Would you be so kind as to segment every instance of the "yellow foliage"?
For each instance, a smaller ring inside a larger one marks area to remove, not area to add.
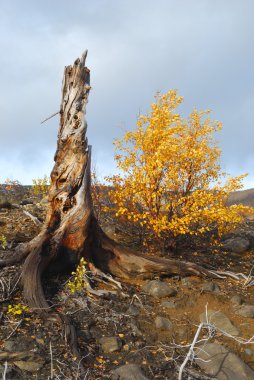
[[[140,225],[144,226],[158,238],[164,239],[186,234],[197,235],[216,229],[220,235],[233,229],[243,220],[243,213],[253,213],[253,209],[240,205],[227,206],[226,202],[230,193],[242,188],[242,181],[246,174],[236,177],[228,177],[221,171],[220,160],[221,151],[212,136],[223,127],[220,122],[211,120],[209,116],[210,111],[199,111],[194,109],[186,119],[182,118],[176,110],[183,100],[174,89],[163,95],[157,94],[148,114],[139,116],[136,128],[132,131],[126,132],[122,139],[115,139],[116,153],[115,157],[120,174],[107,178],[113,186],[110,196],[116,207],[116,216]],[[219,181],[223,180],[224,184]]]
[[[0,235],[0,247],[1,245],[2,249],[6,249],[7,245],[7,240],[5,236],[6,235]]]
[[[72,272],[73,278],[72,276],[72,280],[69,281],[66,286],[67,290],[68,290],[72,293],[76,293],[76,292],[84,290],[84,289],[87,285],[88,281],[87,282],[86,267],[86,263],[84,260],[84,258],[81,258],[80,262],[75,272]]]
[[[15,318],[22,315],[26,312],[30,310],[29,309],[27,306],[20,303],[13,305],[8,305],[8,309],[7,314],[13,318]]]
[[[44,177],[40,179],[41,178],[36,179],[32,179],[32,192],[35,196],[36,195],[46,196],[48,192],[48,188],[50,183],[50,178],[48,178],[45,174]]]

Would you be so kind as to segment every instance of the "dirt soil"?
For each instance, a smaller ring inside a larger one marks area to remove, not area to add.
[[[216,292],[202,290],[204,283],[212,281],[192,276],[187,278],[174,277],[161,279],[177,291],[176,296],[158,298],[147,295],[141,288],[146,281],[138,280],[122,283],[123,291],[116,290],[110,282],[98,280],[88,273],[94,289],[107,289],[116,292],[99,297],[83,291],[72,295],[65,289],[69,276],[58,276],[44,280],[44,285],[53,310],[57,309],[63,313],[67,314],[75,321],[81,353],[84,358],[84,374],[80,373],[79,359],[72,356],[64,338],[61,327],[54,319],[53,314],[44,320],[34,311],[29,310],[17,315],[8,313],[8,305],[23,304],[22,292],[17,288],[10,297],[7,288],[10,280],[11,290],[20,272],[20,267],[14,266],[0,271],[0,291],[5,286],[6,300],[0,299],[0,374],[7,379],[92,379],[110,379],[113,370],[126,363],[137,363],[148,379],[177,379],[177,369],[184,359],[188,350],[187,344],[191,343],[200,322],[199,316],[206,308],[223,312],[241,332],[240,336],[247,340],[254,334],[254,319],[238,315],[231,301],[232,297],[238,295],[248,304],[254,305],[254,294],[253,287],[245,287],[243,283],[230,278],[215,281],[219,288]],[[23,213],[23,209],[9,209],[1,208],[0,213],[0,236],[5,235],[10,248],[21,242],[28,241],[39,232],[40,227],[35,225],[31,219]],[[181,254],[179,259],[194,261],[210,268],[240,272],[248,274],[253,264],[253,252],[249,251],[243,254],[232,254],[221,251],[212,256],[207,253],[190,252]],[[220,343],[232,350],[254,370],[254,344],[242,345],[218,332],[211,341]],[[103,351],[102,337],[116,337],[118,347],[111,352]],[[154,319],[158,316],[168,318],[172,323],[172,328],[168,330],[156,328]],[[201,372],[193,362],[187,366],[191,372],[185,375],[188,379],[202,378]],[[39,204],[24,207],[42,220],[45,214],[43,207]],[[27,353],[26,357],[16,359],[10,355],[15,352]],[[10,254],[8,247],[0,250],[0,259]],[[171,302],[171,307],[162,306],[165,301]],[[202,335],[206,337],[206,330]]]

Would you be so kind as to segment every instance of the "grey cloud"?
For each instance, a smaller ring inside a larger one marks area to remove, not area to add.
[[[0,182],[10,176],[28,183],[33,178],[50,172],[56,143],[57,118],[41,126],[39,122],[59,108],[62,73],[64,66],[71,63],[85,48],[89,48],[88,65],[91,70],[92,91],[89,100],[87,112],[89,141],[93,146],[93,153],[97,166],[103,175],[114,171],[112,140],[126,129],[134,127],[138,111],[146,112],[157,90],[166,91],[171,88],[178,88],[180,94],[186,97],[182,112],[189,113],[193,107],[213,109],[212,117],[223,121],[224,129],[219,136],[223,154],[223,166],[234,174],[244,171],[251,171],[249,186],[254,178],[252,141],[253,137],[252,112],[254,104],[253,67],[254,53],[252,45],[254,4],[252,0],[241,2],[237,0],[135,0],[51,1],[12,1],[2,0],[0,11],[0,69],[0,110],[1,114],[0,131]]]

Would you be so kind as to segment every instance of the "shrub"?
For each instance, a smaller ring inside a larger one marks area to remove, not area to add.
[[[253,213],[253,209],[240,205],[227,206],[226,202],[230,193],[242,188],[242,181],[246,174],[235,177],[230,177],[223,173],[220,166],[220,158],[221,152],[213,135],[222,128],[221,122],[210,120],[210,111],[203,111],[193,110],[187,119],[182,118],[176,110],[183,100],[176,91],[172,90],[163,95],[157,93],[156,100],[151,106],[151,111],[146,115],[141,115],[138,119],[136,129],[126,132],[122,139],[115,139],[116,152],[115,157],[120,174],[107,178],[113,188],[110,192],[110,196],[115,205],[115,212],[117,217],[131,222],[144,229],[164,246],[180,236],[191,235],[201,236],[211,231],[216,231],[219,236],[234,229],[243,219],[243,213]]]

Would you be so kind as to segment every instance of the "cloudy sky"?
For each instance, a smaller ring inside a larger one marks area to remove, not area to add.
[[[224,127],[218,138],[223,151],[222,164],[225,170],[234,175],[249,171],[249,176],[245,183],[245,188],[254,187],[254,135],[253,122],[254,100],[254,25],[253,20],[254,0],[78,0],[72,1],[68,0],[0,0],[0,184],[7,178],[20,180],[24,184],[30,184],[32,178],[37,178],[50,173],[55,149],[58,125],[57,117],[42,125],[41,121],[59,109],[62,76],[64,66],[72,63],[87,48],[89,52],[87,64],[91,71],[91,90],[87,112],[89,142],[93,145],[93,159],[100,176],[113,173],[115,169],[112,144],[114,137],[122,135],[124,130],[134,128],[137,114],[147,111],[156,91],[166,92],[174,87],[185,99],[183,113],[188,113],[194,108],[213,110],[212,117],[223,122]]]

